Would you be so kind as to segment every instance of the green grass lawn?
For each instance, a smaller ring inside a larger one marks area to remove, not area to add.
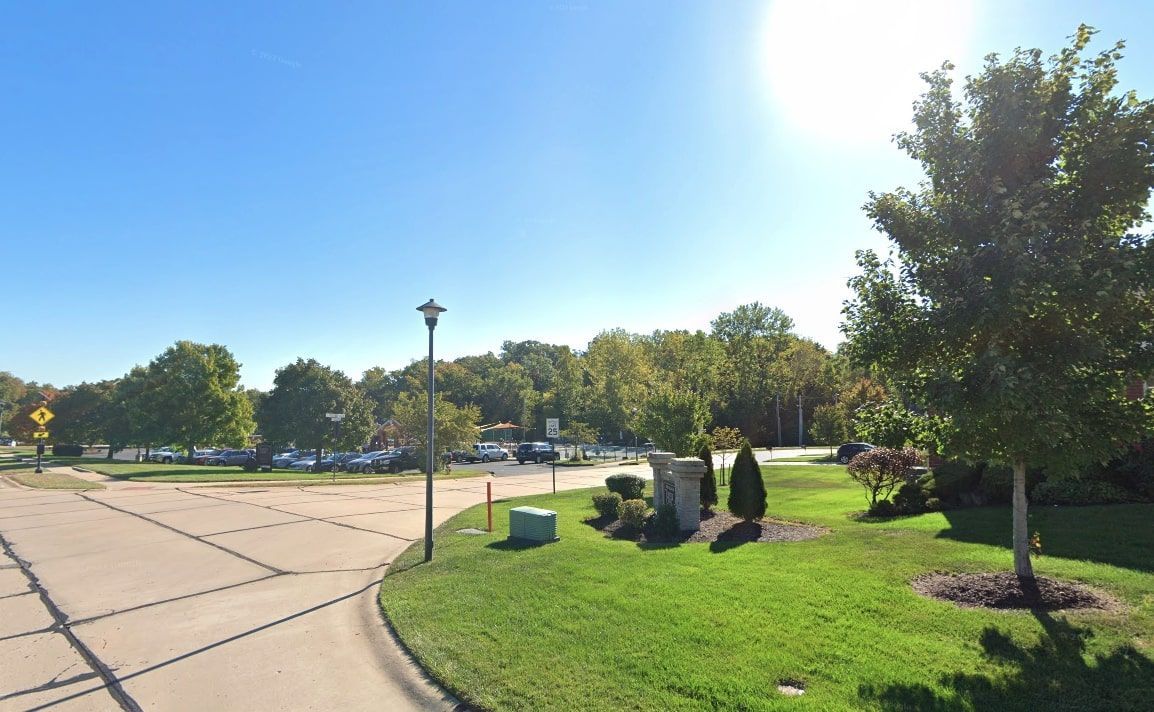
[[[776,457],[771,460],[774,462],[799,462],[822,463],[836,463],[836,457],[827,452],[823,454],[806,455],[787,457]]]
[[[97,458],[47,457],[43,458],[46,466],[77,466],[115,478],[141,482],[197,483],[270,481],[325,482],[333,480],[333,473],[310,473],[295,470],[275,469],[271,472],[247,472],[238,467],[228,467],[130,462]],[[342,472],[336,474],[337,480],[364,479],[395,481],[408,475],[389,476]],[[29,468],[28,464],[0,461],[0,472],[25,470]],[[476,476],[476,473],[463,473],[458,476]]]
[[[470,703],[489,709],[558,710],[847,710],[1104,710],[1149,709],[1154,689],[1154,505],[1035,509],[1029,528],[1041,532],[1045,555],[1035,561],[1038,575],[1087,582],[1120,598],[1128,607],[1126,614],[998,612],[962,609],[915,595],[908,582],[921,573],[1010,570],[1008,508],[983,508],[866,523],[848,516],[865,508],[861,489],[847,479],[844,467],[783,467],[762,467],[769,494],[769,516],[828,526],[830,534],[813,541],[774,544],[647,546],[607,538],[581,521],[595,515],[588,490],[523,498],[495,505],[497,533],[472,537],[453,533],[464,527],[486,528],[484,507],[463,512],[440,527],[433,563],[422,565],[420,543],[404,553],[382,585],[381,605],[401,637],[433,676]],[[509,508],[528,504],[557,510],[561,541],[543,546],[519,546],[505,541]],[[780,680],[804,682],[805,696],[790,699],[775,691]]]
[[[46,472],[39,474],[32,472],[22,472],[6,475],[11,479],[25,486],[40,489],[56,489],[77,490],[104,489],[104,486],[98,483],[88,481],[62,473]]]

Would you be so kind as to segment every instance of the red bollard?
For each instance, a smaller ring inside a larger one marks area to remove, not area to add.
[[[487,504],[488,526],[488,532],[493,533],[492,512],[492,498],[491,481],[486,483],[487,487]]]

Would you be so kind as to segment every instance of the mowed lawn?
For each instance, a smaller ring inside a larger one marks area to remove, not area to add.
[[[134,481],[145,481],[179,483],[195,483],[263,481],[329,481],[333,479],[333,472],[309,473],[302,470],[275,469],[270,472],[247,472],[239,467],[208,466],[152,463],[146,462],[140,463],[99,458],[51,457],[46,456],[44,460],[45,466],[80,467],[112,477]],[[0,473],[32,470],[35,462],[0,461]],[[341,472],[335,474],[338,480],[373,478],[377,481],[385,477],[379,474],[369,475],[358,473]]]
[[[454,533],[465,527],[486,528],[484,507],[463,512],[439,528],[433,563],[423,565],[420,542],[404,553],[382,584],[381,607],[404,641],[436,679],[471,704],[495,710],[849,710],[1150,710],[1154,702],[1154,505],[1035,509],[1029,528],[1040,531],[1045,554],[1034,562],[1039,575],[1086,582],[1119,598],[1125,612],[1035,613],[964,609],[915,595],[909,581],[929,571],[969,572],[1011,570],[1009,508],[981,508],[868,523],[849,517],[865,507],[861,491],[840,466],[764,466],[771,516],[828,526],[830,533],[813,541],[729,546],[690,544],[647,547],[606,537],[581,521],[594,515],[589,490],[519,499],[494,505],[495,534],[474,536]],[[525,504],[558,510],[561,541],[543,546],[513,545],[506,541],[509,508]],[[789,698],[776,690],[780,682],[804,686],[804,696]]]

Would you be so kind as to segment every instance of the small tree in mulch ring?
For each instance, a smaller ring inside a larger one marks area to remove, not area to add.
[[[847,469],[849,476],[864,487],[871,512],[888,516],[889,512],[883,512],[884,508],[879,509],[879,499],[887,500],[895,488],[905,482],[910,471],[920,461],[916,452],[910,448],[901,449],[877,448],[870,451],[861,453],[852,459]]]
[[[735,459],[730,475],[730,491],[728,501],[729,511],[747,522],[752,522],[764,516],[767,504],[767,495],[761,472],[748,441],[745,441]]]
[[[704,445],[698,455],[699,458],[704,461],[706,468],[705,473],[701,481],[700,498],[701,507],[707,511],[711,511],[713,506],[718,504],[717,484],[715,479],[713,465],[713,457],[709,445]]]

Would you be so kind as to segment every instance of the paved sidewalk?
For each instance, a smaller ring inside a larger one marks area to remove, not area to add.
[[[122,482],[66,469],[69,475],[101,480],[109,489],[75,492],[0,488],[0,710],[137,710],[453,709],[457,701],[430,682],[394,643],[376,607],[377,585],[390,561],[424,532],[424,482],[348,486],[276,487],[250,483],[228,488]],[[485,478],[438,481],[435,486],[435,524],[485,499]],[[494,499],[552,491],[550,472],[544,470],[493,481]],[[599,486],[610,472],[604,468],[557,468],[557,490]]]

